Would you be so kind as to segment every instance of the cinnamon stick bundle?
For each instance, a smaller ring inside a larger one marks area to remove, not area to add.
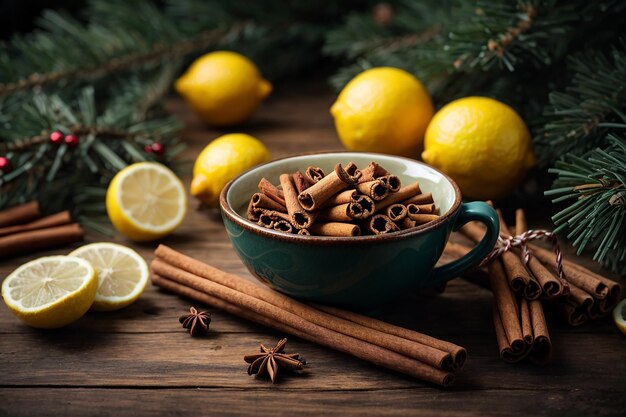
[[[563,259],[564,280],[559,279],[555,265],[556,255],[551,251],[529,242],[530,257],[525,265],[518,250],[513,251],[532,278],[529,283],[537,282],[537,289],[529,292],[529,286],[517,286],[510,280],[510,287],[529,300],[536,298],[535,291],[548,300],[550,304],[568,324],[574,326],[579,325],[591,319],[606,316],[615,306],[619,302],[621,295],[621,286],[616,282],[593,272],[570,260]],[[485,230],[476,224],[470,223],[461,229],[461,232],[472,240],[479,241]],[[516,224],[515,229],[516,235],[520,235],[527,230],[526,220],[523,210],[519,209],[516,212]],[[499,212],[501,223],[501,236],[507,239],[511,235]],[[508,279],[515,276],[512,263],[503,266]],[[512,258],[505,252],[500,258],[503,261]],[[446,247],[446,251],[453,250]],[[490,268],[489,275],[493,274]]]
[[[361,172],[354,163],[350,163],[344,168],[339,163],[329,175],[325,175],[320,168],[309,166],[305,172],[284,173],[280,177],[280,188],[276,187],[263,177],[259,184],[259,193],[253,194],[247,210],[247,219],[261,226],[281,231],[307,235],[336,236],[358,236],[362,232],[366,234],[384,234],[413,228],[440,218],[431,193],[422,194],[418,181],[401,188],[400,179],[375,162],[372,162]],[[267,211],[288,213],[289,217],[278,219],[274,216],[270,216]],[[317,220],[325,223],[318,227],[312,227]],[[285,220],[291,223],[291,228],[280,221]],[[371,218],[375,213],[384,217]],[[307,229],[307,232],[298,233],[303,229]]]
[[[31,202],[0,211],[0,259],[22,254],[31,253],[35,251],[64,245],[82,240],[84,236],[84,232],[77,223],[73,223],[69,212],[65,211],[42,217],[38,202]]]
[[[237,276],[224,272],[160,245],[155,252],[157,257],[151,264],[153,284],[204,302],[237,315],[360,358],[385,367],[443,386],[449,386],[454,378],[453,370],[459,369],[465,359],[465,350],[455,345],[410,331],[401,331],[395,327],[350,313],[351,319],[342,318],[341,309],[327,312],[296,301],[284,295],[257,285]]]

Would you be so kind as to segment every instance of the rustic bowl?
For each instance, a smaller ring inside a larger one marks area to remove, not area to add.
[[[277,160],[254,167],[235,178],[221,191],[220,204],[227,233],[238,255],[252,274],[272,288],[298,298],[350,308],[369,308],[387,301],[407,290],[438,286],[475,266],[491,251],[498,237],[499,227],[497,215],[493,208],[482,202],[463,203],[459,188],[448,176],[425,164],[411,159],[381,154],[352,152],[335,152],[296,156]],[[257,184],[263,176],[276,185],[280,174],[304,170],[309,166],[319,166],[328,174],[337,163],[347,164],[352,161],[362,169],[373,160],[399,177],[403,185],[418,180],[423,192],[431,192],[437,206],[442,214],[439,219],[415,228],[378,236],[337,237],[304,236],[285,233],[262,227],[246,219],[247,205],[252,194],[258,192]],[[482,241],[467,255],[451,263],[435,268],[451,232],[458,229],[470,220],[485,223],[487,232]]]

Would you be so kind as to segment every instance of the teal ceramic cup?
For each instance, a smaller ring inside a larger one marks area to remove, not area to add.
[[[493,208],[482,202],[463,203],[459,188],[449,177],[434,168],[414,160],[381,154],[352,152],[335,152],[289,157],[254,167],[235,178],[223,189],[220,199],[223,220],[229,237],[238,255],[252,274],[270,287],[297,298],[354,309],[368,309],[387,302],[406,291],[439,286],[475,266],[491,251],[497,240],[499,227],[497,215]],[[419,180],[421,192],[431,192],[436,205],[442,214],[438,220],[410,229],[379,236],[337,237],[305,236],[285,233],[264,228],[246,219],[245,215],[250,197],[255,193],[260,179],[264,177],[275,184],[279,184],[279,174],[305,170],[309,166],[319,166],[328,174],[337,163],[347,164],[351,162],[364,169],[372,160],[400,178],[403,185]],[[486,225],[486,234],[480,243],[465,256],[451,263],[435,268],[451,233],[470,221],[478,221]]]

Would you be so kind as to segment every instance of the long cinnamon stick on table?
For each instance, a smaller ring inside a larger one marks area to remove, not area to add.
[[[351,185],[355,185],[361,175],[361,173],[354,163],[350,163],[344,169],[340,163],[336,165],[334,171],[329,174],[298,195],[298,200],[300,204],[304,209],[309,211],[314,210],[321,206],[327,200],[339,192]]]
[[[84,236],[84,230],[76,223],[70,224],[8,235],[0,238],[0,258],[4,258],[20,254],[33,252],[36,250],[45,249],[64,245],[82,240]]]
[[[156,259],[152,262],[151,267],[155,274],[170,280],[174,281],[230,303],[255,312],[270,319],[276,320],[290,327],[299,329],[308,335],[316,337],[317,343],[371,362],[439,385],[446,386],[452,382],[454,377],[452,373],[447,372],[387,349],[334,331],[310,322],[297,315],[264,301],[198,276]]]
[[[453,352],[458,353],[463,349],[455,345],[413,332],[418,340],[407,339],[393,334],[390,335],[381,330],[362,325],[332,313],[328,313],[297,301],[279,293],[252,283],[233,274],[229,274],[176,252],[166,246],[160,245],[155,252],[157,257],[168,264],[232,289],[269,303],[299,316],[309,321],[314,322],[328,328],[359,339],[374,343],[438,367],[448,368],[452,366],[450,345],[454,347]],[[447,347],[443,349],[438,346]]]
[[[71,223],[71,216],[68,210],[54,214],[40,218],[31,222],[20,225],[10,226],[0,228],[0,237],[16,233],[40,229]]]
[[[421,344],[431,346],[445,352],[449,352],[452,356],[454,369],[458,369],[462,368],[467,358],[467,353],[466,349],[450,342],[442,340],[411,330],[390,324],[373,318],[349,311],[330,306],[314,304],[315,307],[321,310],[333,315],[381,332],[417,342]]]
[[[292,177],[288,174],[282,174],[280,177],[280,181],[285,197],[287,207],[287,211],[290,217],[291,223],[298,229],[309,228],[313,223],[315,215],[305,211],[300,204],[295,187],[292,181]]]
[[[12,226],[29,222],[40,217],[41,215],[39,204],[37,201],[33,201],[11,207],[0,211],[0,227]]]

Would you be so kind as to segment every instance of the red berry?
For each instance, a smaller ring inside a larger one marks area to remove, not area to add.
[[[5,174],[11,171],[12,165],[9,159],[5,157],[1,156],[0,157],[0,173]]]
[[[50,140],[53,144],[58,145],[60,145],[64,140],[64,135],[59,131],[55,131],[50,134]]]
[[[154,142],[151,146],[151,148],[152,152],[156,155],[163,155],[163,154],[165,150],[163,145],[159,142]]]
[[[74,135],[70,134],[70,135],[65,136],[64,141],[68,146],[72,148],[77,146],[78,144],[78,137]]]
[[[144,152],[149,154],[152,153],[152,148],[150,144],[146,144],[144,147]]]

